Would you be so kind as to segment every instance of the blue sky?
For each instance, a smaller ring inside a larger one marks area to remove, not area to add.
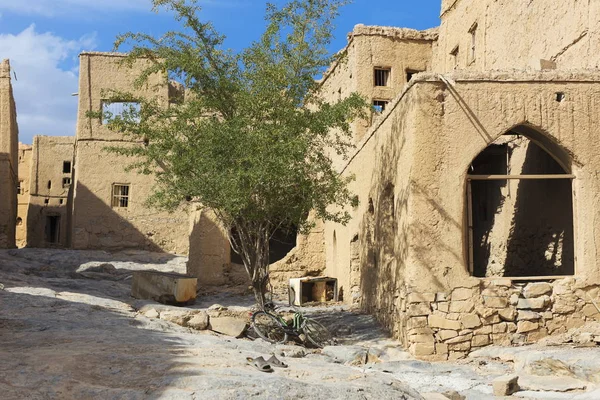
[[[112,51],[115,35],[129,31],[150,33],[157,36],[168,30],[177,29],[177,24],[170,15],[151,13],[151,0],[0,0],[0,59],[9,58],[17,78],[13,83],[16,98],[21,142],[30,144],[34,135],[74,135],[76,118],[77,98],[70,95],[78,90],[78,55],[82,50]],[[357,24],[395,26],[424,29],[439,25],[440,0],[422,0],[418,2],[402,0],[376,2],[372,0],[356,0],[343,8],[337,21],[336,38],[330,49],[333,53],[345,45],[347,33]],[[201,0],[203,17],[213,22],[218,30],[227,36],[226,47],[240,50],[259,37],[264,26],[265,0]],[[283,4],[286,0],[273,0],[277,4]]]

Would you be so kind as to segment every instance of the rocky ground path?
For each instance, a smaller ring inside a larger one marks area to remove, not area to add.
[[[131,271],[147,269],[184,272],[186,258],[135,251],[112,254],[104,252],[25,249],[0,252],[0,399],[7,399],[296,399],[492,399],[492,380],[517,373],[523,389],[512,396],[536,399],[600,399],[600,347],[532,346],[513,348],[487,347],[458,362],[432,363],[414,360],[383,334],[371,317],[350,312],[343,307],[311,309],[340,335],[340,344],[317,351],[295,346],[272,346],[259,340],[235,339],[208,331],[196,331],[139,311],[141,303],[129,297]],[[216,303],[231,310],[251,306],[251,297],[221,292],[202,296],[194,308],[208,308]],[[260,372],[246,363],[246,357],[267,356],[276,354],[290,366],[270,374]]]

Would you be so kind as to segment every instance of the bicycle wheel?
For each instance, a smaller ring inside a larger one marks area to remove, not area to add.
[[[315,320],[311,319],[305,317],[302,329],[308,341],[315,346],[321,348],[333,343],[333,338],[331,334],[328,329],[319,322]]]
[[[253,329],[260,338],[271,343],[285,343],[287,340],[287,333],[279,320],[275,315],[263,311],[259,311],[254,313],[251,320]]]

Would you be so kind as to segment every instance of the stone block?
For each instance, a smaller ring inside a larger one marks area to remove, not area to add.
[[[164,310],[160,312],[160,319],[168,321],[177,324],[181,326],[187,326],[188,321],[193,318],[196,314],[200,312],[200,310],[181,308],[182,309],[170,310]]]
[[[433,343],[435,342],[433,334],[428,334],[430,335],[424,334],[420,334],[418,335],[410,335],[408,338],[410,342],[415,343]]]
[[[462,316],[461,321],[464,327],[465,328],[469,329],[481,327],[482,323],[478,315],[473,313],[471,313]]]
[[[510,346],[511,344],[511,335],[509,335],[505,333],[499,333],[495,334],[491,334],[491,339],[494,345],[503,346]]]
[[[427,317],[422,316],[424,317],[413,317],[408,319],[407,325],[408,329],[411,329],[423,327],[427,327],[428,323],[428,321]]]
[[[539,325],[537,322],[527,321],[519,321],[517,324],[517,333],[524,333],[532,331],[538,329]]]
[[[506,308],[501,310],[500,311],[499,309],[498,314],[501,319],[505,321],[514,321],[516,316],[516,312],[515,309],[511,308]]]
[[[427,392],[425,393],[421,393],[423,400],[450,400],[448,397],[443,394],[439,393],[431,392]]]
[[[507,332],[514,333],[512,332],[516,332],[517,328],[517,327],[516,323],[512,322],[507,322]]]
[[[468,288],[457,288],[452,291],[451,300],[453,301],[457,301],[470,300],[474,297],[475,293],[474,289]]]
[[[196,330],[205,330],[208,328],[209,324],[209,317],[207,313],[205,312],[199,312],[187,321],[187,326]]]
[[[491,285],[503,287],[511,287],[512,285],[512,280],[509,278],[497,278],[490,281],[490,283]]]
[[[409,304],[420,303],[427,303],[434,302],[435,300],[435,294],[431,293],[421,293],[415,292],[408,294],[407,301]]]
[[[576,309],[576,302],[567,298],[558,297],[555,301],[553,305],[552,312],[556,314],[568,314],[573,313]]]
[[[131,294],[133,298],[142,299],[154,300],[164,304],[191,304],[196,300],[197,278],[179,274],[150,271],[134,271],[133,274]]]
[[[453,330],[441,330],[437,332],[437,336],[438,336],[440,340],[444,341],[458,336],[458,335],[457,331]]]
[[[489,345],[491,342],[489,335],[476,335],[474,336],[473,336],[471,344],[472,344],[472,347],[480,347]]]
[[[528,333],[527,336],[527,342],[530,343],[535,343],[537,342],[548,335],[548,331],[547,329],[543,327],[539,329]]]
[[[505,297],[501,297],[483,296],[485,306],[492,308],[506,308],[508,305],[508,299]]]
[[[519,295],[515,293],[516,294],[512,294],[509,298],[509,303],[514,306],[516,306],[518,303],[519,299]]]
[[[474,301],[472,300],[460,301],[456,301],[452,300],[450,304],[450,312],[455,313],[469,313],[474,310]]]
[[[495,314],[490,316],[482,319],[485,325],[491,325],[496,324],[501,322],[501,320],[497,313]]]
[[[581,315],[575,314],[568,316],[565,324],[565,328],[568,330],[581,327],[585,324],[585,322]]]
[[[409,348],[410,353],[414,355],[415,356],[424,356],[431,355],[435,353],[435,347],[434,343],[413,343]]]
[[[492,333],[492,325],[486,325],[484,326],[474,330],[474,334],[477,335],[484,335]]]
[[[447,313],[449,312],[449,309],[450,303],[446,301],[442,302],[437,303],[438,309],[440,311]]]
[[[523,309],[542,310],[550,304],[550,299],[547,295],[540,296],[542,297],[524,299],[522,298],[518,300],[517,309]]]
[[[408,314],[411,316],[426,316],[430,314],[431,313],[431,309],[429,303],[417,303],[413,304],[410,304],[407,310]]]
[[[524,288],[523,293],[524,298],[532,298],[539,297],[543,295],[548,295],[552,293],[552,287],[549,283],[543,282],[538,282],[534,283],[530,283]]]
[[[458,343],[467,342],[471,340],[473,336],[473,334],[471,333],[469,334],[463,335],[452,338],[446,341],[445,343],[451,345],[449,344],[454,344]]]
[[[432,334],[434,333],[432,329],[428,327],[420,327],[418,328],[414,328],[409,330],[408,333],[409,337],[411,335],[423,335]]]
[[[518,313],[517,320],[519,321],[524,320],[528,320],[533,321],[538,320],[541,318],[541,314],[540,314],[536,312],[525,310],[519,310]]]
[[[436,302],[448,301],[449,300],[449,296],[448,294],[443,292],[438,292],[440,293],[436,293]]]
[[[495,333],[505,333],[507,330],[507,324],[506,322],[502,322],[492,326],[492,332]]]
[[[513,376],[507,376],[499,377],[493,380],[492,383],[493,388],[493,392],[495,396],[509,396],[518,391],[519,391],[518,376],[511,375]]]
[[[582,311],[585,316],[589,318],[594,318],[598,319],[599,316],[600,318],[600,313],[596,307],[591,304],[587,304],[583,307]]]
[[[428,318],[428,323],[430,327],[451,330],[455,330],[457,331],[461,329],[461,323],[458,321],[450,320],[437,315],[430,315]]]
[[[245,331],[249,322],[245,319],[232,317],[210,317],[210,330],[229,336],[234,337],[240,337]]]
[[[435,346],[435,350],[436,354],[445,354],[447,355],[449,350],[448,349],[448,345],[444,343],[436,343]]]

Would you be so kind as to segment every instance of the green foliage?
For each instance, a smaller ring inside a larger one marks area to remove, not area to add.
[[[332,37],[333,22],[345,0],[293,0],[280,9],[267,3],[267,27],[260,40],[238,53],[222,49],[224,36],[217,33],[211,24],[199,20],[200,9],[195,3],[182,0],[154,0],[155,9],[163,7],[174,13],[183,26],[182,32],[169,32],[159,39],[145,34],[128,33],[117,38],[116,47],[126,44],[133,46],[123,63],[131,65],[141,60],[149,65],[135,82],[138,88],[148,84],[149,78],[159,73],[166,78],[164,84],[179,85],[179,92],[186,95],[173,97],[168,108],[157,99],[137,99],[129,93],[111,93],[112,100],[141,102],[141,111],[131,109],[119,116],[110,116],[109,128],[133,137],[146,145],[112,148],[111,151],[136,157],[132,167],[143,173],[156,175],[157,185],[150,201],[158,206],[172,209],[191,197],[214,210],[225,226],[236,227],[242,241],[255,241],[259,231],[269,236],[281,225],[293,224],[306,229],[308,212],[313,209],[319,218],[345,223],[350,217],[344,209],[354,198],[347,188],[349,178],[341,177],[332,166],[331,154],[345,155],[352,147],[350,123],[368,110],[367,102],[356,93],[333,103],[324,102],[318,94],[320,84],[313,79],[336,59],[326,51]],[[244,246],[232,240],[235,248],[244,257]],[[244,258],[245,265],[259,262],[251,255]]]

